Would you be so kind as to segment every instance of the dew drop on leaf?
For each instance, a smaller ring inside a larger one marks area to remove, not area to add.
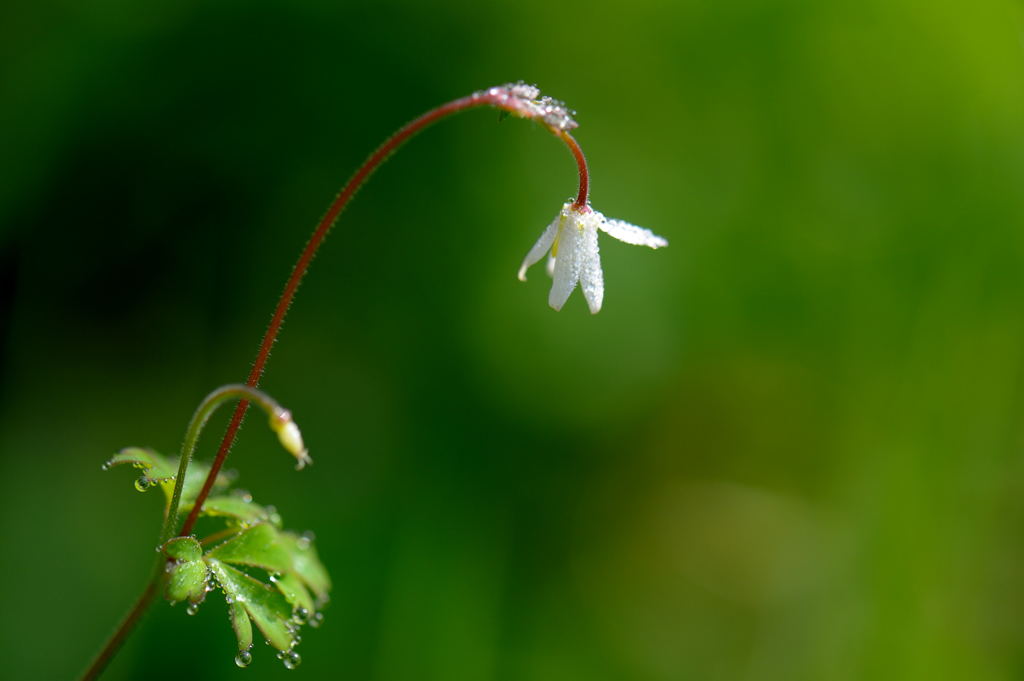
[[[235,657],[235,663],[238,667],[243,668],[247,667],[251,663],[252,659],[252,653],[248,650],[243,650],[238,653]]]
[[[306,608],[298,607],[293,612],[293,616],[292,618],[293,622],[301,626],[305,624],[308,620],[309,616],[309,612]]]
[[[319,628],[323,622],[324,616],[321,612],[313,613],[308,622],[309,626],[313,628]]]
[[[187,606],[186,611],[188,615],[193,616],[197,614],[199,610],[200,603],[191,603]]]
[[[293,650],[284,652],[281,656],[282,661],[286,669],[292,670],[298,667],[301,663],[301,656]]]
[[[148,490],[151,485],[150,481],[146,476],[141,476],[137,478],[134,484],[137,491],[144,492]]]

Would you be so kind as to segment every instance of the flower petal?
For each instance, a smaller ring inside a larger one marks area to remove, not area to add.
[[[591,313],[595,314],[600,311],[602,305],[604,290],[603,273],[600,261],[597,230],[597,225],[592,223],[582,232],[579,251],[580,255],[580,283],[582,291]]]
[[[614,238],[629,244],[642,245],[652,248],[664,247],[668,245],[667,240],[655,234],[649,230],[620,220],[605,218],[598,227]]]
[[[520,281],[526,281],[526,270],[541,259],[550,249],[558,231],[559,225],[563,218],[560,213],[545,230],[526,256],[523,261],[517,275]]]
[[[553,282],[549,297],[549,305],[556,310],[560,310],[579,281],[581,270],[580,256],[584,230],[579,227],[575,218],[571,217],[561,226],[558,237],[559,241],[558,252],[554,265]]]

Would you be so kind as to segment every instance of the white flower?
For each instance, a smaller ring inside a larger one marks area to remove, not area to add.
[[[578,282],[591,312],[595,314],[601,309],[604,287],[598,247],[598,229],[626,243],[657,248],[668,246],[668,241],[646,229],[618,220],[606,218],[603,214],[588,207],[577,208],[572,201],[562,207],[559,214],[547,228],[526,256],[518,272],[518,279],[526,281],[526,270],[541,259],[550,250],[547,270],[554,280],[549,297],[550,307],[560,310]]]

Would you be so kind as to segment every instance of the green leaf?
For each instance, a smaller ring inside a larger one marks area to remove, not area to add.
[[[192,603],[200,603],[204,598],[206,592],[205,588],[208,571],[206,564],[201,560],[179,562],[173,565],[167,584],[165,593],[168,600],[172,602],[187,600]]]
[[[201,514],[207,516],[232,518],[244,524],[252,524],[272,521],[273,514],[264,507],[246,500],[248,498],[232,494],[213,497],[208,497],[204,503]],[[182,506],[183,511],[191,510],[193,504],[191,500],[187,505]]]
[[[233,606],[240,604],[253,623],[258,627],[270,644],[279,650],[287,651],[296,643],[290,621],[292,608],[282,594],[250,576],[215,559],[208,557],[206,561],[219,585],[223,590],[229,603]],[[235,628],[241,644],[244,639]]]
[[[252,645],[252,626],[248,614],[242,605],[237,601],[229,605],[229,613],[232,625],[238,641],[238,651],[248,650]]]
[[[280,532],[278,542],[291,554],[292,562],[292,570],[315,594],[318,602],[322,604],[328,600],[328,595],[331,585],[331,580],[325,568],[321,562],[311,539],[305,536],[300,536],[290,532]]]
[[[143,471],[140,480],[145,480],[146,484],[137,485],[141,492],[154,485],[169,481],[173,482],[176,474],[176,466],[160,454],[150,449],[134,447],[127,447],[116,454],[104,465],[104,471],[110,467],[123,464],[130,464],[135,468]]]
[[[174,560],[170,565],[170,572],[165,589],[166,598],[172,602],[187,600],[193,603],[200,603],[205,597],[208,568],[202,560],[202,549],[200,544],[194,537],[177,537],[168,541],[163,548],[163,553]]]
[[[280,533],[274,526],[267,523],[261,523],[239,533],[208,552],[207,556],[227,563],[257,567],[273,573],[287,572],[293,570],[293,559],[287,548],[287,544],[282,543]]]
[[[201,560],[203,552],[200,543],[193,537],[176,537],[168,541],[164,546],[164,552],[168,557],[185,561]]]
[[[104,465],[104,469],[123,464],[129,464],[142,471],[142,475],[136,480],[136,489],[143,492],[157,485],[161,487],[169,504],[173,494],[178,463],[150,449],[134,447],[130,447],[122,450],[116,454]],[[193,460],[186,473],[186,477],[182,492],[181,507],[190,507],[197,496],[210,470],[210,466]],[[213,489],[222,489],[229,484],[228,478],[219,473]]]
[[[308,591],[303,584],[302,580],[294,573],[283,573],[280,577],[272,577],[271,581],[294,608],[301,608],[305,610],[308,616],[316,611],[316,607],[313,600]]]
[[[191,508],[203,485],[210,471],[210,464],[192,460],[186,473],[180,504]],[[219,473],[211,490],[224,490],[230,483],[229,478],[224,473]],[[165,491],[169,502],[173,493],[173,485],[165,486]]]

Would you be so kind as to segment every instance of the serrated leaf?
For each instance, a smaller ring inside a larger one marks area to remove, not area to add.
[[[284,574],[271,580],[275,586],[294,608],[302,608],[309,614],[314,613],[316,609],[313,599],[303,584],[302,580],[294,573],[290,572]]]
[[[281,533],[273,526],[267,523],[261,523],[239,533],[208,552],[208,557],[227,563],[257,567],[273,573],[281,573],[293,570],[294,561],[287,547],[281,540]]]
[[[271,521],[272,514],[264,507],[246,500],[242,496],[228,495],[208,497],[204,503],[201,514],[204,516],[223,517],[233,518],[245,524],[251,524]],[[187,505],[182,505],[182,511],[190,511],[193,505],[191,500]]]
[[[238,643],[238,651],[248,650],[252,644],[252,626],[248,615],[243,606],[237,602],[229,604],[229,613],[233,629],[235,632]]]
[[[240,604],[253,623],[258,627],[270,644],[279,650],[288,650],[296,643],[291,630],[291,606],[282,594],[250,576],[216,559],[208,557],[206,561],[220,586],[231,601],[232,606]]]
[[[312,541],[308,537],[299,536],[291,532],[280,532],[278,542],[288,551],[292,559],[292,571],[297,574],[316,596],[318,601],[322,603],[328,600],[328,595],[331,585],[331,580],[317,553]]]
[[[201,560],[178,562],[172,566],[165,592],[167,599],[172,602],[187,600],[193,603],[201,602],[205,596],[205,589],[208,570],[207,565]]]
[[[151,449],[134,447],[128,447],[117,453],[105,464],[104,468],[125,464],[130,464],[143,472],[136,484],[136,488],[144,491],[159,484],[165,495],[166,503],[169,504],[173,494],[177,469],[177,462],[166,457]],[[187,471],[182,493],[181,507],[191,507],[211,469],[209,465],[193,460]],[[228,478],[219,473],[213,489],[222,489],[229,484]],[[138,481],[145,481],[145,485],[140,485]]]

